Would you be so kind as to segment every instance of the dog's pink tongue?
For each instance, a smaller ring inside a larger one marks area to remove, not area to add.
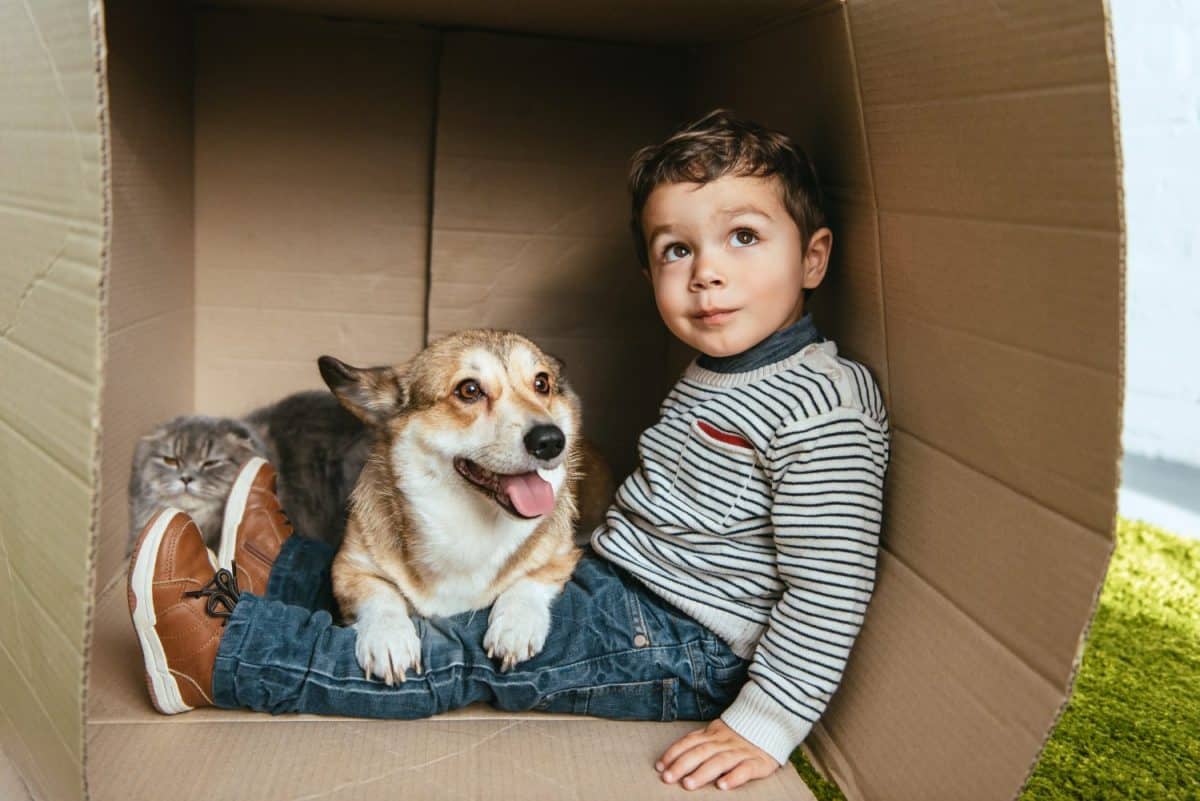
[[[536,517],[550,512],[554,506],[554,491],[551,485],[540,477],[536,471],[522,474],[503,476],[499,479],[500,488],[508,497],[518,512],[525,517]]]

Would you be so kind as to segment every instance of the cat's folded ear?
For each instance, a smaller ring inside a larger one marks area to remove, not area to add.
[[[326,355],[319,358],[318,364],[322,378],[344,407],[368,425],[381,425],[397,413],[406,403],[406,393],[401,374],[392,366],[364,368],[353,367],[331,356]]]

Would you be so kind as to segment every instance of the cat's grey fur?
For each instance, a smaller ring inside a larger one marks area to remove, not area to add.
[[[267,458],[278,472],[277,493],[297,532],[310,538],[322,540],[336,547],[340,545],[347,521],[349,498],[369,453],[371,435],[361,421],[343,407],[329,391],[299,392],[251,413],[244,419],[267,446]]]
[[[190,513],[200,529],[208,547],[218,548],[225,503],[240,467],[256,455],[266,458],[277,470],[277,494],[297,533],[338,545],[344,532],[349,497],[366,458],[369,444],[364,426],[327,391],[300,392],[254,411],[242,420],[227,417],[181,416],[162,424],[140,439],[134,454],[129,488],[131,529],[126,551],[130,551],[137,536],[157,510],[171,505]]]

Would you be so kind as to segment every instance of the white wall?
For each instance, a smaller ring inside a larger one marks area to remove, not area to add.
[[[1200,466],[1200,0],[1110,0],[1114,31],[1124,164],[1124,179],[1128,246],[1126,338],[1127,351],[1124,444],[1129,453]]]

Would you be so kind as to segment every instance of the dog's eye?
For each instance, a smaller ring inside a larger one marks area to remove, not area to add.
[[[473,402],[484,396],[484,391],[476,379],[466,379],[459,383],[455,390],[456,396],[467,402]]]
[[[550,379],[547,373],[538,373],[535,378],[533,384],[535,391],[541,394],[549,394],[551,387]]]

